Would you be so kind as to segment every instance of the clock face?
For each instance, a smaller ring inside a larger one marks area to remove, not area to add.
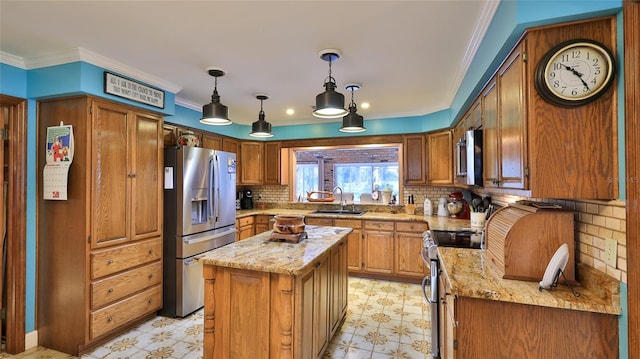
[[[536,87],[543,98],[550,102],[560,105],[573,106],[585,104],[595,99],[606,90],[613,80],[614,68],[613,56],[603,45],[589,40],[575,40],[561,44],[547,53],[538,66],[536,73]]]

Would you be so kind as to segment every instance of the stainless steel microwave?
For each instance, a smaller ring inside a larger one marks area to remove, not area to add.
[[[482,130],[468,130],[459,138],[456,147],[456,177],[463,177],[462,183],[469,185],[482,186],[483,184],[482,173],[483,160],[482,162],[482,145],[483,141]]]

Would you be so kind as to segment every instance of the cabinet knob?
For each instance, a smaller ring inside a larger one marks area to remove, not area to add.
[[[150,305],[153,301],[154,300],[150,298],[149,300],[148,298],[148,302]]]
[[[132,173],[128,174],[128,177],[131,178],[135,178],[136,176],[136,174],[135,173]]]
[[[316,268],[320,267],[321,263],[319,262],[318,261],[315,265]]]
[[[107,318],[107,322],[109,322],[109,323],[113,321],[113,319],[114,318],[111,317]]]
[[[153,253],[153,249],[151,249],[153,248],[149,249],[148,253],[151,254]]]
[[[113,288],[109,288],[108,291],[108,293],[112,293],[113,292]]]
[[[149,279],[153,278],[153,273],[150,273],[148,277]]]
[[[107,262],[107,264],[113,264],[114,261],[111,259],[110,258]]]

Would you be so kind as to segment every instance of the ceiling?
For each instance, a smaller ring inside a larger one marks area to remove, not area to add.
[[[316,95],[324,91],[323,84],[328,75],[328,64],[319,57],[319,50],[339,49],[343,56],[331,66],[339,91],[345,95],[347,106],[351,95],[344,87],[350,82],[361,83],[361,89],[354,94],[359,112],[366,120],[423,115],[449,108],[497,7],[498,1],[467,0],[417,1],[87,1],[0,1],[0,60],[28,69],[72,61],[83,60],[177,94],[175,103],[198,111],[210,101],[215,81],[204,68],[217,67],[225,71],[225,75],[217,80],[222,103],[228,106],[230,119],[237,124],[250,124],[256,120],[261,105],[254,95],[265,92],[270,98],[264,102],[266,120],[277,126],[341,120],[320,120],[311,115]],[[296,114],[286,115],[286,108],[293,108]],[[362,109],[361,102],[370,102],[370,108]]]

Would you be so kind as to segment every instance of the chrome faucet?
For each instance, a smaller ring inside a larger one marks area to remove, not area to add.
[[[344,210],[343,191],[341,187],[337,186],[333,188],[332,193],[335,193],[336,190],[339,190],[340,192],[340,210],[341,212]]]

